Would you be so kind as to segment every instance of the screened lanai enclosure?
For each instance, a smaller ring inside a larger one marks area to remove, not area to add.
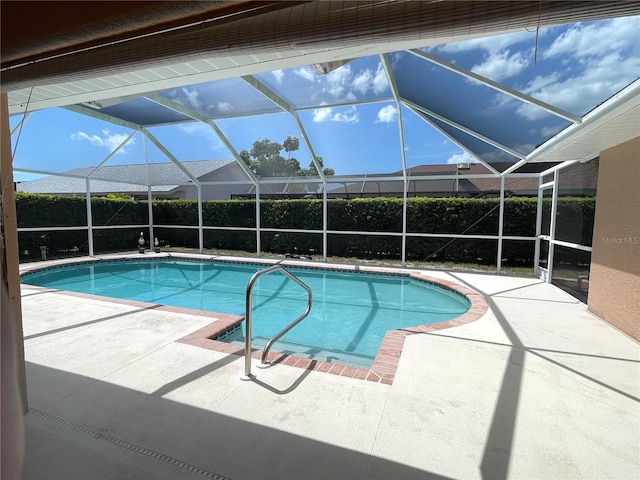
[[[621,8],[620,12],[575,12],[575,19],[536,12],[526,21],[496,27],[490,36],[479,30],[446,35],[390,37],[386,42],[346,42],[338,48],[289,45],[179,61],[135,71],[118,71],[98,79],[74,79],[66,92],[48,92],[46,86],[22,89],[9,93],[16,191],[84,198],[81,224],[63,224],[58,216],[35,226],[18,210],[19,233],[42,236],[68,231],[83,237],[79,254],[96,255],[96,237],[121,235],[121,251],[136,250],[140,230],[149,250],[157,237],[161,246],[194,247],[200,252],[223,244],[243,246],[259,257],[266,252],[307,256],[324,261],[336,254],[364,259],[390,259],[405,267],[412,262],[460,258],[447,252],[464,250],[467,260],[493,265],[498,273],[515,258],[547,281],[569,279],[575,296],[587,289],[599,151],[637,136],[640,98],[640,18]],[[127,199],[118,208],[138,212],[133,215],[97,213],[95,199],[108,196]],[[50,108],[47,97],[56,93],[73,101]],[[166,213],[165,200],[175,201],[172,215]],[[149,91],[140,92],[128,86],[143,83]],[[573,273],[561,275],[566,260]],[[307,5],[299,5],[301,19]]]

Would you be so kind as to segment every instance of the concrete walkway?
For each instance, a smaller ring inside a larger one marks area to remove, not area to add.
[[[429,271],[428,275],[458,282],[483,293],[492,311],[476,322],[432,333],[407,336],[393,385],[385,385],[281,365],[258,370],[255,382],[242,382],[243,358],[176,342],[180,338],[212,322],[209,318],[47,292],[23,285],[23,314],[30,411],[26,418],[26,452],[23,479],[318,479],[565,479],[639,479],[640,466],[640,346],[586,311],[584,307],[563,292],[536,279],[479,274]]]

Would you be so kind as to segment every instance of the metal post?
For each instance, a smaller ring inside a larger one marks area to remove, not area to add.
[[[149,234],[149,245],[151,250],[153,247],[155,235],[154,234],[153,220],[152,201],[152,194],[150,182],[150,177],[148,174],[149,165],[146,141],[146,136],[142,135],[143,158],[147,169],[147,176],[148,198],[148,212]]]
[[[202,200],[202,187],[200,183],[195,186],[197,186],[197,192],[198,214],[198,231],[199,253],[202,254],[203,252],[204,245],[203,232],[203,223]]]
[[[260,195],[259,182],[255,184],[256,200],[256,254],[259,259],[260,257],[261,250],[260,229]]]
[[[548,276],[546,280],[547,283],[551,283],[553,271],[554,245],[556,225],[558,190],[558,179],[559,173],[556,169],[554,173],[552,201],[550,225],[549,245],[548,252],[548,260],[547,264]]]
[[[90,180],[87,176],[86,181],[86,202],[87,216],[88,236],[88,240],[89,256],[92,257],[94,256],[93,231],[92,218],[91,193],[90,188]]]
[[[245,307],[245,372],[241,379],[244,380],[251,380],[256,377],[251,372],[251,352],[252,330],[251,312],[252,310],[252,295],[251,295],[253,284],[255,281],[255,274],[250,281],[246,292]]]
[[[407,177],[403,181],[404,186],[403,189],[403,198],[402,221],[402,226],[401,249],[401,265],[403,268],[406,267],[406,249],[407,231],[408,193],[408,185],[409,183]]]
[[[539,276],[539,261],[541,242],[540,238],[541,232],[542,219],[543,199],[543,190],[541,186],[543,182],[543,176],[539,175],[539,180],[536,216],[535,237],[534,260],[534,275]]]
[[[328,222],[327,187],[326,179],[324,180],[323,187],[323,207],[322,218],[323,226],[322,224],[323,234],[323,239],[322,243],[323,253],[323,261],[325,262],[327,261],[328,241],[328,236],[327,232]]]
[[[389,60],[386,54],[382,54],[379,56],[394,97],[397,114],[398,135],[399,135],[401,159],[402,164],[403,186],[402,224],[401,249],[401,265],[404,269],[406,265],[406,244],[407,222],[407,210],[408,184],[405,146],[404,133],[402,118],[402,108],[401,97],[398,90]]]
[[[505,176],[500,176],[500,201],[499,214],[498,237],[497,260],[497,274],[501,273],[501,262],[503,242],[504,213],[504,198],[505,180]]]
[[[151,187],[149,184],[148,189],[148,212],[149,232],[150,238],[149,242],[150,246],[149,248],[152,249],[154,244],[154,237],[155,239],[154,230],[153,210],[152,199],[152,194]]]
[[[274,271],[279,271],[287,277],[302,287],[307,291],[308,297],[307,306],[303,314],[301,315],[276,334],[268,341],[263,350],[262,357],[262,365],[266,366],[270,365],[267,359],[269,351],[275,342],[305,318],[310,312],[313,300],[313,296],[311,288],[288,271],[281,265],[276,264],[259,271],[254,274],[249,281],[246,289],[245,308],[245,372],[241,379],[244,380],[252,380],[256,378],[251,372],[251,354],[252,332],[252,294],[253,288],[258,278]]]

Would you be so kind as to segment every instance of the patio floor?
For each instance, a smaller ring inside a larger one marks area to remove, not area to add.
[[[588,312],[583,305],[556,287],[531,278],[425,270],[424,274],[460,283],[482,293],[491,311],[475,322],[443,330],[407,336],[393,384],[388,385],[282,365],[256,370],[256,381],[240,381],[244,358],[176,341],[210,323],[212,318],[79,297],[22,285],[23,318],[30,413],[26,417],[26,448],[23,479],[367,479],[522,478],[639,479],[640,466],[640,345]]]

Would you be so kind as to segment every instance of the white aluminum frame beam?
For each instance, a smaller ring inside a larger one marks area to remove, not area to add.
[[[560,162],[560,163],[543,171],[538,174],[542,177],[563,169],[580,162],[577,160],[570,160],[572,161],[567,160],[567,161]]]
[[[535,162],[538,158],[543,156],[549,152],[559,150],[575,141],[581,132],[583,136],[587,135],[593,130],[613,119],[622,112],[627,111],[637,106],[640,102],[640,78],[632,83],[620,92],[607,100],[582,117],[582,123],[571,125],[543,144],[528,154],[526,158],[528,162]],[[583,158],[574,160],[586,160]]]
[[[554,115],[569,121],[574,124],[579,124],[583,121],[581,117],[530,96],[478,74],[418,49],[409,49],[408,52],[437,65],[466,77],[477,81],[486,86],[517,99],[523,102],[534,105],[545,110]]]
[[[312,161],[323,183],[326,183],[326,179],[318,160],[310,140],[295,108],[288,102],[264,84],[251,75],[240,76],[240,78],[269,100],[281,108],[292,116],[311,155]]]
[[[77,105],[69,105],[64,107],[60,107],[69,111],[94,118],[100,120],[136,131],[141,131],[141,125],[118,118],[104,113],[98,110]]]
[[[87,222],[88,247],[89,251],[89,257],[94,257],[93,229],[92,210],[91,197],[90,178],[87,177],[85,180],[86,184],[86,196],[85,200],[86,204]]]
[[[144,127],[142,127],[141,131],[146,138],[147,138],[193,182],[197,189],[198,195],[198,217],[199,239],[199,252],[203,253],[203,229],[202,231],[203,224],[202,205],[201,186],[199,181],[175,156],[154,136]]]
[[[322,184],[323,192],[323,212],[322,216],[323,232],[323,260],[327,261],[328,237],[326,233],[328,222],[327,193],[327,180],[311,142],[301,121],[295,107],[288,102],[267,86],[251,75],[246,75],[239,77],[243,80],[266,98],[291,115],[294,121],[311,156],[312,162],[317,172]],[[259,202],[259,197],[256,190],[256,201]]]
[[[424,114],[434,118],[484,142],[489,144],[517,158],[524,159],[526,155],[502,144],[484,135],[479,133],[472,129],[464,126],[450,119],[428,109],[406,99],[403,99],[403,103]]]
[[[505,177],[501,175],[500,180],[500,197],[498,234],[497,257],[496,261],[497,273],[500,275],[501,271],[502,254],[503,246],[504,215],[504,204],[505,196],[504,198],[505,188]]]
[[[557,170],[552,174],[554,175],[552,191],[552,202],[550,224],[550,233],[548,237],[549,243],[547,261],[547,276],[546,283],[552,283],[553,268],[555,244],[554,242],[555,238],[557,219],[558,197],[559,190],[558,185],[559,181],[558,172]]]
[[[408,188],[407,170],[405,148],[404,135],[402,119],[402,112],[399,94],[395,78],[392,74],[391,66],[387,55],[380,55],[381,61],[391,89],[397,110],[397,120],[401,153],[403,190],[402,221],[401,256],[401,266],[406,267],[406,239],[408,210],[407,206]],[[363,190],[365,185],[363,181]]]
[[[436,124],[429,120],[428,116],[423,115],[421,109],[415,104],[404,99],[403,98],[403,103],[419,118],[428,123],[431,127],[435,129],[452,142],[459,146],[464,151],[476,159],[497,176],[501,173],[487,162],[482,159],[452,136],[447,132],[442,129]]]
[[[135,135],[139,133],[139,130],[134,131],[122,142],[112,151],[107,155],[104,160],[97,165],[87,176],[89,178],[93,176],[99,169],[101,167],[107,162],[123,148]],[[147,163],[146,156],[146,147],[143,147],[144,153],[145,163]]]
[[[177,112],[187,116],[195,120],[208,125],[225,145],[231,153],[238,164],[247,176],[253,185],[257,184],[257,179],[253,173],[241,158],[231,143],[217,125],[215,121],[195,110],[168,99],[158,94],[151,94],[144,97],[149,100]]]

